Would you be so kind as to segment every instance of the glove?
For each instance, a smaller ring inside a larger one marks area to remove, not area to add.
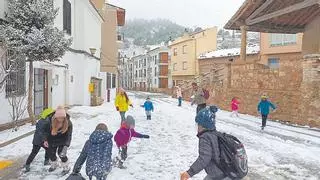
[[[66,146],[65,145],[59,155],[59,157],[66,157],[68,147]]]
[[[142,138],[150,139],[149,138],[151,137],[148,135],[143,135]]]
[[[187,180],[191,177],[190,176],[187,172],[183,172],[180,177],[180,180]]]
[[[133,109],[133,105],[131,104],[130,105]]]
[[[116,107],[116,110],[119,111],[119,107]]]

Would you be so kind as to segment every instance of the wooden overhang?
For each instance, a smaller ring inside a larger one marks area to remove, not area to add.
[[[273,33],[297,33],[304,32],[305,26],[313,20],[320,15],[320,0],[246,0],[240,8],[228,22],[224,28],[234,30],[240,30],[240,26],[245,26],[248,31],[262,32]]]
[[[125,9],[111,4],[107,4],[107,6],[112,8],[116,9],[117,13],[117,22],[118,26],[124,26],[125,24],[125,19],[126,11]]]

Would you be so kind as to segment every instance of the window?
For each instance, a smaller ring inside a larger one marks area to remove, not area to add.
[[[115,88],[116,86],[116,75],[114,74],[112,74],[112,88]]]
[[[26,73],[25,69],[26,69],[24,60],[20,60],[14,63],[18,63],[15,65],[14,66],[16,70],[12,72],[10,72],[8,77],[6,81],[6,89],[5,87],[6,93],[6,97],[18,96],[22,96],[25,95],[26,89],[26,85],[25,81]],[[8,62],[9,64],[9,61]]]
[[[63,3],[63,30],[66,31],[67,34],[71,35],[71,4],[68,0],[64,0]]]
[[[138,75],[138,71],[136,70],[135,76],[137,79]]]
[[[155,85],[157,85],[157,79],[155,79],[154,82]]]
[[[146,69],[144,69],[144,77],[146,77]]]
[[[144,66],[146,66],[146,57],[144,60]]]
[[[154,56],[155,62],[156,65],[157,63],[157,55]]]
[[[174,48],[173,53],[174,56],[177,56],[178,55],[177,48]]]
[[[183,70],[187,70],[187,62],[185,60],[183,63]]]
[[[183,48],[183,54],[187,54],[187,45],[184,45]]]
[[[279,63],[279,59],[277,58],[269,58],[268,61],[268,66],[272,69],[279,69],[280,65]]]
[[[157,76],[157,67],[155,67],[154,72],[155,72],[155,76]]]
[[[177,71],[177,63],[174,63],[173,66],[173,71]]]
[[[295,34],[281,34],[271,33],[273,34],[269,34],[270,47],[271,46],[284,46],[292,44],[296,44],[297,42],[297,35]]]

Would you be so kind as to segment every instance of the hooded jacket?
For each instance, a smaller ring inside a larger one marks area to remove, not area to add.
[[[120,94],[119,93],[116,97],[115,102],[115,106],[118,107],[120,112],[124,112],[128,111],[129,107],[130,104],[131,106],[131,101],[129,100],[127,101],[125,96]]]
[[[231,109],[232,111],[236,111],[239,110],[239,101],[235,99],[233,99],[231,103]]]
[[[39,120],[36,126],[36,131],[34,135],[33,144],[36,145],[42,145],[44,141],[48,141],[49,145],[54,147],[59,146],[68,146],[69,148],[71,141],[72,137],[73,127],[71,120],[70,122],[70,117],[67,113],[68,126],[68,130],[63,134],[59,132],[56,136],[51,135],[51,130],[52,130],[51,126],[52,118],[53,117],[55,112],[52,112],[46,119],[42,120]]]
[[[132,137],[143,138],[147,135],[144,135],[137,132],[133,129],[132,128],[128,128],[127,126],[123,124],[119,130],[117,132],[114,137],[114,139],[118,148],[119,147],[125,146],[130,142]]]
[[[274,109],[275,111],[276,107],[274,104],[267,100],[261,100],[259,104],[258,105],[258,112],[259,112],[263,115],[268,115],[270,112],[270,108]]]
[[[109,132],[101,130],[96,130],[91,134],[89,139],[85,144],[80,155],[77,160],[74,166],[73,172],[80,172],[81,168],[85,161],[86,161],[86,174],[90,177],[96,176],[98,179],[104,177],[111,171],[112,165],[112,148],[113,144],[112,139],[113,135]]]
[[[153,103],[149,100],[145,101],[145,102],[143,106],[145,109],[145,111],[153,111],[154,109]]]
[[[197,159],[192,165],[188,171],[187,171],[190,176],[191,177],[197,174],[204,169],[207,174],[211,177],[217,179],[223,179],[225,176],[223,172],[217,167],[216,162],[220,162],[220,157],[219,159],[220,153],[218,139],[216,135],[214,134],[213,130],[206,130],[201,132],[197,135],[199,139],[199,155]]]

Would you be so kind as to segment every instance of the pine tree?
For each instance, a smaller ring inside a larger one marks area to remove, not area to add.
[[[35,122],[35,117],[33,111],[33,62],[36,61],[58,61],[65,53],[73,40],[65,38],[64,32],[55,27],[54,26],[54,21],[58,13],[58,9],[53,7],[53,0],[8,0],[8,9],[6,15],[6,23],[0,27],[0,41],[3,41],[8,50],[16,54],[20,55],[15,57],[25,59],[29,64],[28,102],[28,114],[34,124]]]

